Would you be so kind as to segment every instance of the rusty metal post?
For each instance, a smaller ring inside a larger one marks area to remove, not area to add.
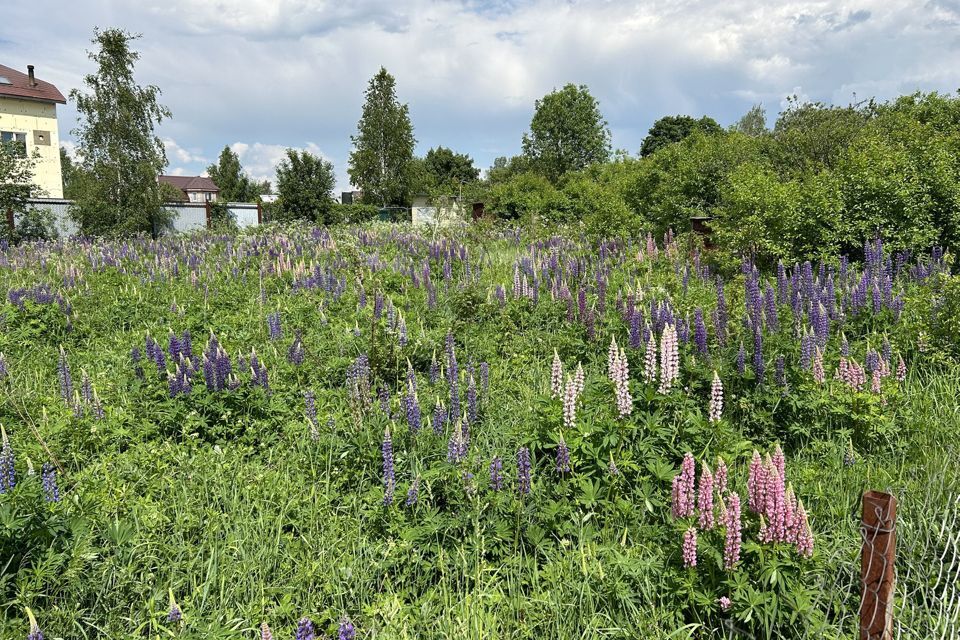
[[[212,219],[211,204],[209,200],[205,202],[206,224],[206,229],[210,229],[212,225]]]
[[[862,596],[860,612],[860,640],[891,640],[893,636],[893,608],[895,577],[896,515],[896,500],[893,495],[875,491],[866,491],[862,497],[862,531],[861,580]]]
[[[257,203],[257,216],[258,226],[263,224],[262,219],[262,204],[259,200]]]

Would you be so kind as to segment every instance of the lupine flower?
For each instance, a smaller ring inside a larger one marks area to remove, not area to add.
[[[562,396],[563,391],[563,365],[555,348],[551,371],[551,397],[553,398]]]
[[[51,463],[45,462],[42,468],[42,483],[46,502],[59,502],[60,498],[56,477],[56,473]]]
[[[417,476],[409,488],[407,494],[405,503],[407,507],[415,505],[418,501],[419,495],[419,490],[420,478],[421,477]]]
[[[819,347],[816,348],[813,360],[813,375],[814,381],[818,384],[823,384],[825,377],[822,352],[821,352]]]
[[[167,623],[174,623],[181,622],[183,617],[182,612],[174,597],[172,589],[169,592],[169,609],[167,617]]]
[[[30,608],[26,608],[26,612],[28,617],[29,627],[29,631],[26,640],[43,640],[44,636]]]
[[[697,351],[700,355],[706,355],[708,351],[707,342],[707,333],[706,326],[704,322],[702,309],[697,307],[694,312],[694,341]]]
[[[647,341],[645,354],[643,375],[645,382],[652,383],[657,379],[657,346],[651,331]]]
[[[313,440],[319,440],[319,435],[315,397],[313,390],[309,390],[304,392],[305,410],[306,417],[310,426],[310,433]]]
[[[906,380],[907,370],[905,363],[902,356],[898,354],[898,361],[896,369],[896,378],[899,383],[902,383]]]
[[[615,362],[614,375],[614,381],[616,401],[619,416],[622,418],[632,413],[633,405],[633,400],[629,388],[629,370],[627,357],[625,351],[621,349]]]
[[[431,363],[429,373],[429,379],[431,385],[436,384],[439,378],[439,368],[437,360],[435,350],[431,359]]]
[[[464,432],[459,424],[453,427],[448,443],[447,456],[447,462],[454,464],[458,464],[464,460],[466,456],[466,447],[463,438]]]
[[[298,622],[295,638],[295,640],[314,640],[316,639],[313,622],[308,617],[303,617]]]
[[[468,378],[467,395],[467,421],[471,424],[475,424],[478,417],[478,395],[474,377],[471,372]]]
[[[759,452],[754,450],[750,465],[747,485],[748,491],[748,509],[755,513],[759,513],[763,510],[765,502],[766,478],[766,470],[763,465]]]
[[[348,617],[344,617],[339,624],[338,631],[338,640],[355,640],[355,627]]]
[[[571,473],[570,453],[567,445],[561,434],[557,447],[556,456],[556,470],[562,474]]]
[[[611,381],[615,381],[615,373],[620,351],[616,341],[615,337],[611,337],[611,342],[608,348],[608,375]]]
[[[856,462],[856,458],[852,443],[852,440],[848,440],[848,445],[845,451],[843,461],[844,466],[848,467],[853,466]]]
[[[718,604],[723,611],[727,611],[732,607],[732,602],[730,598],[726,596],[721,596],[717,601]]]
[[[503,485],[502,462],[498,455],[491,460],[489,467],[490,482],[491,488],[495,491],[500,491]]]
[[[15,462],[13,451],[5,430],[0,425],[0,435],[2,435],[2,448],[0,448],[0,495],[12,490],[16,484],[16,480],[14,464]]]
[[[725,529],[724,566],[726,570],[732,570],[739,561],[742,541],[741,534],[741,508],[739,495],[734,492],[728,496],[725,510],[726,514],[724,525]]]
[[[532,488],[531,465],[530,454],[527,447],[520,447],[517,452],[518,482],[518,490],[521,495],[526,495],[530,494]]]
[[[679,359],[676,327],[672,324],[667,324],[664,329],[661,335],[660,352],[660,384],[658,390],[659,393],[664,394],[668,393],[671,389],[673,382],[679,378]]]
[[[294,341],[288,349],[287,360],[296,367],[304,363],[305,357],[305,351],[302,340],[302,337],[299,331],[296,334]]]
[[[877,369],[874,369],[871,375],[871,392],[874,394],[881,394],[881,373],[878,367]]]
[[[688,452],[684,456],[680,473],[673,478],[672,497],[672,510],[674,518],[684,518],[692,516],[694,512],[695,490],[695,462],[692,454]]]
[[[267,315],[267,321],[269,336],[271,340],[279,340],[282,336],[281,321],[280,312],[278,311]]]
[[[695,568],[697,564],[697,531],[696,527],[690,527],[685,532],[683,536],[683,543],[682,547],[683,563],[685,568]]]
[[[419,431],[421,427],[421,411],[417,395],[413,384],[409,384],[409,392],[405,399],[406,415],[408,426],[412,434],[416,435]]]
[[[60,385],[61,395],[65,401],[69,403],[72,399],[74,394],[71,374],[69,364],[64,349],[61,345],[59,349],[58,366],[58,374]]]
[[[611,453],[610,460],[608,464],[608,473],[614,477],[619,476],[619,470],[615,462]]]
[[[758,381],[763,381],[765,370],[765,366],[762,348],[762,332],[759,326],[754,327],[754,346],[752,364],[756,377]]]
[[[717,460],[716,471],[714,477],[714,483],[717,494],[722,496],[727,491],[728,473],[728,469],[724,459],[718,456]]]
[[[711,395],[709,405],[709,422],[719,422],[722,416],[723,406],[723,386],[720,377],[715,369],[711,387]]]
[[[773,465],[781,476],[785,478],[786,472],[785,463],[785,456],[779,443],[775,445],[775,449],[771,459]]]
[[[566,429],[573,429],[576,421],[576,407],[577,391],[576,384],[572,378],[568,375],[566,384],[563,391],[563,424]]]
[[[808,558],[812,556],[814,544],[813,535],[808,522],[808,517],[801,501],[798,505],[795,517],[796,539],[796,548],[798,553],[802,556]]]
[[[260,640],[273,640],[273,635],[270,628],[266,622],[262,622],[260,627],[261,633]]]
[[[697,507],[699,514],[698,525],[701,529],[708,530],[713,529],[715,523],[714,518],[714,477],[706,463],[703,461],[699,484],[697,488],[698,492],[697,499]]]
[[[383,471],[383,480],[385,488],[384,503],[385,506],[390,506],[393,501],[395,482],[394,459],[392,442],[389,426],[385,431],[382,447]]]
[[[575,398],[579,398],[582,394],[585,388],[585,374],[581,363],[578,362],[577,368],[573,377]]]
[[[442,434],[444,425],[447,418],[447,414],[438,397],[435,406],[432,420],[433,430],[436,435]]]

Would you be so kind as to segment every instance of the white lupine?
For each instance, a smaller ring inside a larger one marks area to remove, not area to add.
[[[715,370],[711,387],[711,394],[709,406],[709,422],[719,422],[722,416],[723,406],[723,388],[721,380],[717,372]]]
[[[551,397],[553,398],[560,397],[563,392],[563,366],[559,356],[555,348],[551,371]]]

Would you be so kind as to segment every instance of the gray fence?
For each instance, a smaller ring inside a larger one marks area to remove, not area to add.
[[[173,213],[170,231],[184,233],[208,228],[212,225],[213,207],[208,203],[200,203],[181,202],[164,204],[164,208]],[[53,215],[53,223],[58,233],[64,237],[75,235],[81,231],[70,215],[70,208],[73,204],[72,200],[43,198],[28,200],[28,210],[49,210]],[[262,224],[262,209],[260,203],[225,203],[228,213],[232,216],[238,227],[245,228]],[[7,224],[15,228],[20,224],[20,215],[7,211]]]

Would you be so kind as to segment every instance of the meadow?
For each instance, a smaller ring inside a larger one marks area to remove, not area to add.
[[[354,227],[270,226],[244,233],[105,240],[76,239],[0,246],[0,426],[0,638],[54,638],[847,638],[856,636],[860,598],[860,498],[865,489],[888,491],[898,497],[896,635],[901,638],[952,638],[960,634],[958,514],[960,417],[960,289],[951,254],[894,252],[865,237],[862,253],[803,263],[714,264],[695,235],[588,238],[573,230],[535,231],[480,225],[437,232],[383,224]]]

